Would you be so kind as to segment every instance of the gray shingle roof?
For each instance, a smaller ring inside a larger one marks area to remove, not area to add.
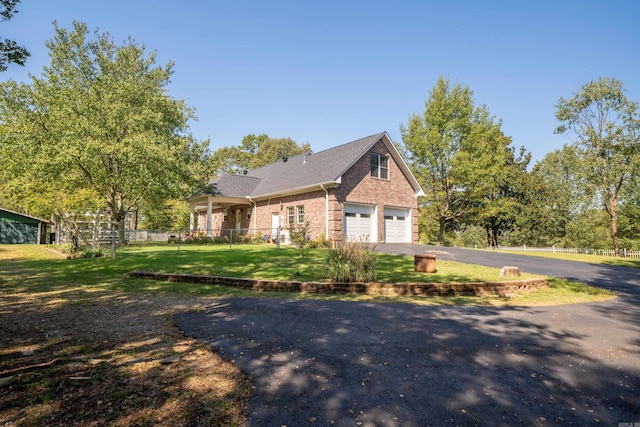
[[[376,142],[385,134],[380,133],[329,149],[306,156],[299,155],[288,158],[286,162],[280,161],[248,172],[248,175],[259,178],[260,182],[254,190],[252,196],[257,197],[268,194],[335,181]]]
[[[255,177],[244,175],[233,175],[225,174],[210,182],[215,185],[214,194],[219,195],[238,197],[246,197],[251,195],[258,184],[260,180]]]
[[[246,175],[223,175],[212,181],[217,190],[215,194],[233,197],[249,197],[258,198],[262,196],[294,190],[300,188],[311,187],[336,181],[378,141],[387,133],[382,132],[329,149],[309,155],[299,155],[288,158],[286,162],[279,161],[263,167],[248,171]]]

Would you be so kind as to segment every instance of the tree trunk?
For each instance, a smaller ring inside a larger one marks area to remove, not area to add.
[[[129,227],[132,230],[137,230],[138,228],[138,220],[139,208],[135,208],[137,209],[132,210],[131,215],[131,219]]]
[[[609,208],[608,212],[610,217],[610,232],[612,239],[614,247],[614,256],[619,257],[620,255],[620,249],[618,236],[617,223],[617,199],[611,195],[609,198]]]
[[[124,218],[120,219],[116,222],[117,226],[118,238],[118,243],[119,241],[121,246],[126,244],[125,237],[125,222]]]
[[[445,230],[446,220],[442,215],[439,219],[439,224],[438,241],[438,245],[442,246],[443,244],[444,246],[444,234]]]
[[[497,236],[497,228],[491,225],[487,225],[485,229],[487,236],[487,242],[489,247],[492,248],[496,248],[498,247]]]

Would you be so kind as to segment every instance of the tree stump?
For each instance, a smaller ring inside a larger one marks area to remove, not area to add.
[[[519,277],[521,276],[521,272],[519,268],[518,267],[510,266],[504,266],[500,271],[500,277],[505,277],[510,278]]]
[[[436,256],[431,254],[414,254],[414,271],[419,272],[434,273],[436,270]]]

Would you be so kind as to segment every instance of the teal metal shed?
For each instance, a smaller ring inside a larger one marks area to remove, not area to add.
[[[48,221],[2,208],[0,208],[0,244],[42,244],[46,243],[46,234]]]

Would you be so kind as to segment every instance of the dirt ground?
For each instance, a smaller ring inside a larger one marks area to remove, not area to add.
[[[0,301],[0,426],[21,426],[64,425],[101,426],[105,425],[126,426],[162,425],[181,426],[230,426],[243,424],[251,385],[232,363],[225,361],[196,341],[183,337],[171,322],[171,314],[179,311],[201,309],[212,302],[208,299],[182,296],[154,295],[91,296],[86,290],[73,290],[74,296],[70,298],[63,294],[18,295],[4,296]]]

